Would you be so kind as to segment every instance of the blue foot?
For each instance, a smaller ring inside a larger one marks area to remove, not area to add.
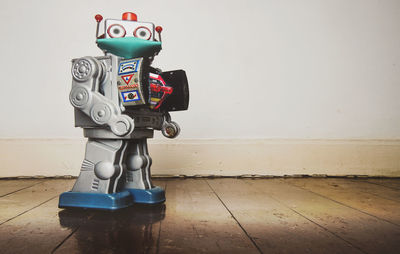
[[[124,190],[129,191],[133,199],[134,204],[135,203],[148,204],[157,204],[165,202],[165,191],[160,187],[157,186],[151,189],[126,189]]]
[[[110,194],[89,193],[71,192],[72,191],[62,193],[59,198],[59,207],[62,208],[74,207],[85,208],[100,209],[111,210],[115,210],[127,207],[133,205],[133,204],[130,192],[124,191],[118,193]]]

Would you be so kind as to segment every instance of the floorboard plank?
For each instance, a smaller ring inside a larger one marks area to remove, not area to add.
[[[400,202],[400,189],[397,189],[389,187],[382,185],[375,184],[364,180],[363,179],[359,179],[348,181],[344,180],[346,179],[342,179],[341,178],[342,182],[349,184],[350,186],[351,182],[356,183],[359,190],[382,198],[392,200],[396,202]],[[400,178],[398,181],[400,182]]]
[[[138,205],[112,212],[108,211],[90,210],[90,218],[87,220],[55,250],[55,253],[156,253],[158,238],[159,240],[160,224],[165,215],[165,204],[156,206]],[[66,209],[62,215],[60,212],[60,220],[64,226],[73,230],[75,227],[74,216],[64,217],[70,212]],[[165,181],[155,180],[154,184],[165,188]]]
[[[379,185],[388,187],[393,189],[400,190],[400,179],[368,179],[364,181],[371,183]]]
[[[58,196],[61,192],[70,190],[75,180],[47,180],[30,186],[25,180],[21,180],[21,187],[14,181],[12,193],[0,198],[0,253],[50,253],[53,249],[57,253],[250,253],[357,253],[399,253],[400,245],[399,206],[398,191],[394,187],[394,180],[390,187],[361,180],[341,179],[260,179],[256,180],[230,179],[175,179],[154,181],[155,184],[166,187],[167,201],[163,206],[135,206],[114,212],[58,208]]]
[[[346,205],[395,224],[400,227],[400,197],[397,197],[398,201],[397,202],[392,199],[382,198],[390,195],[390,198],[396,198],[400,193],[390,189],[388,190],[377,185],[373,186],[364,182],[356,181],[351,181],[344,179],[286,179],[285,182],[286,182],[317,193]]]
[[[161,224],[161,231],[159,247],[159,253],[260,253],[216,196],[205,180],[200,180],[188,179],[186,180],[172,180],[167,183],[167,190],[166,215]]]
[[[38,206],[65,191],[70,190],[73,184],[74,180],[58,179],[60,180],[51,180],[40,183],[33,186],[25,189],[0,198],[0,225],[9,220],[14,218],[35,207]]]
[[[41,182],[46,181],[43,179],[26,179],[6,180],[2,180],[4,179],[0,180],[0,197],[2,197],[26,188],[28,188],[32,186]]]
[[[398,253],[400,249],[400,228],[387,222],[365,214],[356,210],[343,205],[317,194],[286,183],[282,179],[268,181],[258,180],[245,180],[266,194],[264,195],[269,195],[310,220],[320,225],[329,231],[356,246],[367,253]]]
[[[359,253],[363,253],[355,248],[341,239],[308,220],[275,200],[269,196],[262,190],[253,187],[253,184],[237,179],[216,179],[214,180],[207,180],[211,186],[244,228],[255,241],[260,248],[265,253]],[[269,180],[263,180],[262,184],[268,184]],[[280,186],[275,186],[279,191]]]
[[[64,217],[71,217],[74,219],[70,223],[69,227],[65,227],[59,218],[59,212],[63,210],[58,208],[58,198],[56,197],[51,200],[38,207],[37,207],[22,215],[1,225],[0,228],[0,252],[5,254],[10,253],[49,253],[62,241],[84,222],[85,222],[88,215],[88,211],[71,211],[68,215],[64,214]]]

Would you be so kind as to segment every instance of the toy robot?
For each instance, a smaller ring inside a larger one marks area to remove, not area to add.
[[[72,88],[69,99],[75,110],[75,126],[83,128],[84,136],[88,138],[85,155],[79,176],[72,190],[60,195],[59,204],[60,208],[75,207],[92,208],[113,210],[129,206],[135,203],[155,204],[165,202],[165,193],[163,189],[152,185],[150,169],[152,162],[148,152],[147,139],[153,137],[154,130],[161,130],[163,135],[169,138],[175,138],[180,132],[179,125],[172,121],[168,111],[187,110],[189,101],[188,83],[185,72],[181,70],[164,72],[151,66],[152,61],[161,49],[161,27],[148,22],[139,22],[135,13],[127,12],[122,15],[122,20],[105,19],[105,33],[99,37],[99,25],[103,18],[99,15],[94,16],[97,22],[96,41],[99,48],[104,52],[105,56],[95,57],[85,57],[72,60]],[[158,35],[157,41],[155,31]]]

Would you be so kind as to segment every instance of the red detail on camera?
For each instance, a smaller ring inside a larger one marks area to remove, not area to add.
[[[161,91],[167,94],[171,94],[173,92],[173,88],[171,87],[167,87],[152,83],[150,85],[151,91],[156,92],[161,92]]]

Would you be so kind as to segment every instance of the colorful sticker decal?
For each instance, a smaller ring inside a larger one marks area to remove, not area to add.
[[[129,91],[121,92],[122,97],[124,102],[129,102],[136,101],[140,100],[140,98],[139,94],[137,90],[131,90],[133,91]]]
[[[132,78],[134,74],[129,74],[131,75],[124,75],[121,77],[127,85],[128,85]]]
[[[138,89],[139,88],[137,84],[131,84],[129,85],[119,86],[118,89],[121,90],[134,89],[134,88]]]
[[[137,72],[137,68],[140,60],[132,60],[128,61],[122,62],[119,64],[118,72],[118,75],[124,75],[133,73]]]

